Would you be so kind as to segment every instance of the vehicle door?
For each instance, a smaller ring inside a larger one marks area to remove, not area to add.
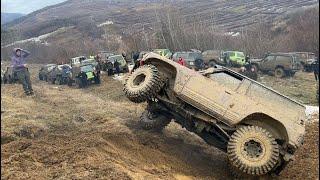
[[[227,110],[232,103],[232,100],[236,90],[240,83],[242,79],[238,79],[223,71],[217,72],[211,74],[206,77],[202,75],[198,74],[191,76],[185,85],[181,92],[182,99],[185,99],[189,103],[194,106],[205,111],[207,113],[217,118],[221,118],[224,117]]]
[[[275,56],[273,55],[269,55],[263,59],[260,64],[260,68],[263,72],[264,71],[274,70],[275,66]]]

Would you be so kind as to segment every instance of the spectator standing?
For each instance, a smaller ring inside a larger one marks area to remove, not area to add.
[[[13,73],[15,73],[16,74],[18,78],[20,83],[22,84],[25,94],[29,96],[34,94],[32,87],[30,78],[30,74],[28,70],[26,62],[26,58],[30,55],[30,52],[26,50],[24,50],[20,48],[15,48],[13,54],[13,55],[11,58],[11,64],[13,68]]]

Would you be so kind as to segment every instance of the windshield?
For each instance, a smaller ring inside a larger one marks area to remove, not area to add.
[[[84,72],[88,72],[93,71],[93,69],[92,65],[88,65],[84,66],[81,66],[81,71]]]
[[[109,61],[114,62],[116,60],[120,63],[124,61],[124,60],[123,56],[119,55],[115,56],[113,56],[109,57]]]
[[[245,58],[244,57],[244,53],[242,52],[237,52],[237,57]]]
[[[309,59],[316,59],[315,54],[309,54]]]
[[[201,53],[189,53],[189,58],[190,56],[191,60],[200,59],[202,59],[202,57]]]

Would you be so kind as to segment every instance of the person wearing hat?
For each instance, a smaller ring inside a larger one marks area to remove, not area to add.
[[[19,80],[23,87],[24,91],[26,95],[32,95],[34,94],[33,91],[30,78],[30,74],[28,70],[26,62],[26,58],[30,55],[30,52],[20,48],[15,48],[13,54],[13,55],[11,58],[11,64],[13,68],[13,72],[16,73],[17,76]]]

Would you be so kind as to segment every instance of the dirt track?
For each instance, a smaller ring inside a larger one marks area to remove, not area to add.
[[[1,163],[2,179],[95,179],[179,179],[183,180],[190,179],[231,179],[225,154],[208,145],[195,135],[183,129],[173,122],[162,132],[147,132],[140,129],[138,123],[139,116],[145,105],[137,105],[130,102],[123,96],[121,83],[103,76],[103,83],[99,86],[93,86],[82,90],[65,86],[52,85],[34,80],[34,88],[36,93],[35,97],[26,97],[22,92],[20,85],[9,85],[1,86],[2,108],[5,112],[1,114]],[[289,165],[279,179],[314,179],[319,176],[319,150],[318,123],[308,125],[308,134],[305,146],[298,153],[297,160]],[[36,76],[36,71],[32,71],[33,75]]]

